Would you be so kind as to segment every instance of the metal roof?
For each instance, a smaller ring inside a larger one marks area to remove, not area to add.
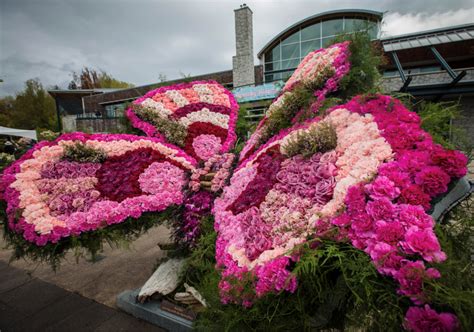
[[[387,37],[381,39],[382,44],[385,52],[389,52],[420,47],[424,47],[460,41],[464,41],[474,39],[474,23],[455,26],[424,31],[396,36]]]
[[[62,93],[74,93],[78,94],[95,93],[102,93],[111,92],[115,91],[122,90],[122,88],[97,88],[93,89],[56,89],[48,90],[49,93],[59,94]]]
[[[344,9],[340,10],[336,10],[328,11],[313,15],[297,22],[284,30],[278,34],[265,45],[257,54],[260,59],[264,52],[274,44],[284,35],[294,30],[295,30],[301,26],[314,21],[321,20],[335,16],[340,16],[338,17],[353,15],[363,16],[370,17],[374,18],[380,21],[383,17],[383,13],[376,11],[361,9]]]

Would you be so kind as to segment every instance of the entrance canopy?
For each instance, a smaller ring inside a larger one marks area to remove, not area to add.
[[[0,135],[15,136],[24,137],[32,139],[37,140],[37,135],[35,130],[27,130],[11,128],[4,127],[0,126]]]

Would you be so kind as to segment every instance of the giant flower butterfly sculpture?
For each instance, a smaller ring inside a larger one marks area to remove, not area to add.
[[[443,149],[420,126],[420,118],[392,97],[382,95],[360,96],[315,116],[327,95],[337,90],[339,82],[350,70],[348,42],[312,52],[303,60],[246,144],[232,173],[234,155],[229,152],[235,141],[235,127],[238,105],[231,94],[216,82],[193,82],[153,90],[134,102],[126,114],[133,125],[150,136],[65,134],[55,141],[40,143],[3,172],[2,180],[7,208],[9,229],[38,246],[52,245],[70,237],[94,232],[150,211],[158,212],[179,204],[184,207],[180,230],[183,241],[194,242],[199,233],[199,217],[213,209],[215,219],[217,268],[221,271],[219,290],[222,303],[237,303],[248,307],[268,293],[295,292],[299,282],[292,272],[299,262],[299,248],[308,243],[313,250],[318,250],[317,239],[328,239],[349,244],[369,255],[380,274],[395,279],[400,294],[409,298],[414,306],[407,311],[405,328],[415,330],[430,322],[446,330],[455,330],[459,324],[452,313],[438,313],[431,308],[423,291],[425,281],[440,278],[440,272],[431,264],[441,263],[447,259],[434,232],[434,221],[427,212],[432,198],[447,192],[449,183],[466,175],[467,159],[461,152]],[[313,115],[308,118],[294,99],[309,90],[313,98],[309,108]]]

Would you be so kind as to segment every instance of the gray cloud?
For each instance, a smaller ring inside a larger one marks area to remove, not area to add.
[[[234,42],[234,11],[244,0],[215,1],[89,0],[82,1],[64,0],[3,0],[0,4],[0,76],[5,82],[0,84],[0,96],[18,92],[26,79],[37,77],[47,86],[58,84],[64,87],[71,78],[70,72],[88,66],[105,70],[118,78],[138,85],[156,82],[160,73],[166,74],[169,79],[180,77],[180,72],[193,75],[229,69],[235,49]],[[288,0],[284,1],[246,1],[254,13],[254,43],[255,53],[276,34],[288,26],[312,14],[334,9],[353,8],[367,8],[387,12],[384,30],[390,35],[444,26],[465,23],[472,21],[474,7],[470,1],[430,1],[427,7],[427,1],[382,0],[377,2],[368,0],[356,1],[307,1]]]

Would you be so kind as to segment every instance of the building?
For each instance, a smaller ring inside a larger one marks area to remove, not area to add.
[[[63,120],[63,127],[70,129],[64,122],[71,123],[71,116],[75,118],[75,130],[90,131],[115,131],[120,124],[117,119],[127,104],[147,92],[160,86],[182,82],[186,80],[202,80],[213,79],[231,89],[239,103],[246,106],[250,120],[258,120],[272,99],[276,97],[285,79],[289,77],[304,56],[313,50],[327,46],[339,35],[366,29],[375,42],[382,46],[388,61],[382,69],[384,75],[382,85],[386,92],[401,91],[411,93],[416,97],[426,99],[447,100],[460,99],[466,116],[471,118],[463,123],[471,128],[470,132],[474,135],[474,55],[474,24],[470,24],[414,33],[386,38],[380,38],[380,28],[384,13],[368,10],[354,9],[331,11],[310,16],[288,27],[271,39],[257,54],[260,64],[254,65],[252,11],[248,6],[243,5],[235,10],[236,54],[232,60],[233,66],[232,70],[191,77],[183,79],[112,91],[86,91],[81,95],[79,91],[73,96],[81,99],[82,110],[77,109],[78,101],[72,109],[67,108],[64,98],[72,98],[70,91],[50,91],[57,101]]]

